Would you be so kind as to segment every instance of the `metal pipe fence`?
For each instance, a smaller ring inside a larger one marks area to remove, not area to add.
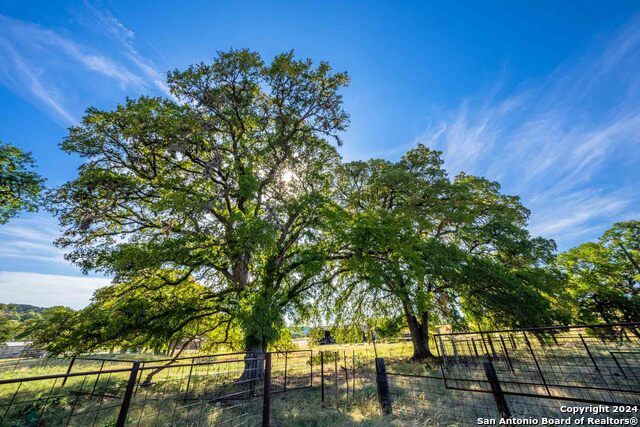
[[[441,372],[447,387],[473,391],[487,389],[483,362],[490,360],[499,378],[505,393],[515,395],[545,397],[578,401],[595,404],[640,404],[640,334],[637,322],[628,324],[601,325],[467,333],[439,334],[435,336],[441,358]]]
[[[116,369],[45,375],[0,380],[0,392],[3,397],[0,401],[0,426],[39,426],[43,425],[84,426],[92,426],[116,417],[122,405],[124,392],[132,367],[126,369]]]
[[[218,425],[222,426],[255,425],[260,421],[265,373],[265,354],[248,354],[241,358],[212,361],[197,360],[192,362],[182,360],[171,365],[153,364],[140,367],[124,425],[141,426],[184,425]]]
[[[440,356],[423,363],[411,363],[398,354],[349,350],[334,347],[318,352],[307,350],[264,353],[235,353],[185,356],[142,361],[95,357],[80,357],[56,361],[54,373],[43,375],[36,360],[29,377],[13,378],[0,377],[0,426],[162,426],[166,425],[213,426],[269,425],[273,416],[283,426],[294,419],[280,417],[278,410],[292,404],[317,405],[318,410],[331,411],[335,419],[358,405],[367,405],[381,416],[415,425],[462,426],[476,424],[480,419],[560,417],[560,407],[586,408],[602,404],[610,410],[588,415],[605,425],[630,414],[612,413],[612,408],[622,406],[638,409],[640,402],[640,323],[435,334],[432,344]]]
[[[439,366],[424,373],[408,374],[392,370],[386,374],[395,415],[411,416],[413,421],[427,425],[471,425],[483,420],[498,420],[502,418],[535,419],[539,423],[541,418],[568,420],[571,414],[566,412],[567,407],[584,412],[596,425],[623,425],[632,418],[637,421],[640,402],[640,323],[621,324],[597,325],[436,334],[433,338],[439,353]]]
[[[0,426],[94,426],[112,424],[117,426],[212,425],[220,426],[269,425],[270,395],[289,392],[311,387],[313,379],[313,355],[311,351],[289,351],[270,353],[235,353],[167,359],[142,362],[95,358],[73,358],[56,366],[65,372],[17,378],[0,379]],[[100,369],[87,370],[82,367],[95,366],[97,362]],[[118,368],[106,368],[110,362],[118,364]]]

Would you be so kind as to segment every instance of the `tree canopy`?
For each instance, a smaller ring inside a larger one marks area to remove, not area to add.
[[[188,279],[172,286],[167,286],[159,279],[134,281],[97,289],[91,304],[82,310],[76,311],[63,307],[57,307],[44,311],[43,318],[30,325],[32,337],[37,345],[52,354],[77,354],[88,353],[107,348],[132,349],[149,349],[159,352],[179,355],[191,342],[205,340],[203,350],[213,350],[223,345],[228,348],[241,345],[241,339],[238,335],[238,326],[228,316],[220,315],[207,298],[208,289]]]
[[[5,223],[21,211],[35,211],[39,203],[39,195],[43,189],[44,179],[32,170],[35,163],[30,153],[24,151],[12,145],[0,142],[0,224]]]
[[[567,288],[573,300],[577,302],[575,318],[583,323],[620,322],[638,321],[640,317],[640,221],[634,220],[615,224],[596,241],[585,243],[558,256],[558,264],[567,276],[568,283]]]
[[[285,311],[302,299],[303,294],[320,279],[328,249],[321,234],[332,211],[331,176],[340,159],[330,140],[340,142],[339,135],[349,124],[339,91],[350,81],[345,73],[334,73],[328,64],[295,59],[292,52],[279,55],[267,65],[257,53],[246,50],[221,51],[211,64],[202,63],[169,74],[168,83],[175,100],[145,97],[128,101],[111,112],[90,108],[79,126],[73,127],[62,146],[65,151],[78,154],[85,159],[77,178],[54,191],[51,200],[65,230],[57,244],[70,250],[67,258],[88,271],[101,271],[114,277],[116,284],[147,279],[170,287],[191,280],[205,287],[208,315],[236,318],[243,332],[246,350],[265,349],[267,344],[277,339]]]
[[[338,194],[348,222],[337,232],[344,257],[340,264],[344,284],[341,300],[344,306],[356,306],[355,314],[363,313],[362,304],[366,301],[370,307],[369,313],[383,309],[392,313],[400,311],[405,317],[413,338],[415,359],[430,355],[428,345],[429,327],[444,323],[457,327],[470,321],[485,322],[494,326],[542,326],[560,320],[550,305],[561,293],[560,276],[549,268],[555,246],[553,241],[531,237],[525,227],[529,213],[516,196],[501,195],[498,183],[464,174],[448,179],[439,153],[419,144],[395,163],[382,160],[346,163],[340,169]]]

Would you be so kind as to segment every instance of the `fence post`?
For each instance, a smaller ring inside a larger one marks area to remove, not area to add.
[[[313,387],[313,350],[310,350],[310,387]]]
[[[513,336],[514,335],[510,333],[509,336],[512,346],[513,351],[514,350],[517,350],[517,347],[515,339]]]
[[[471,348],[471,345],[468,339],[467,338],[466,342],[469,356],[471,357],[473,356],[473,352]]]
[[[487,338],[491,349],[493,359],[496,360],[498,359],[493,342],[491,338],[491,335],[487,334]]]
[[[384,358],[375,358],[376,374],[376,382],[379,401],[381,406],[382,414],[384,415],[388,415],[392,413],[392,404],[389,389],[388,380]]]
[[[355,350],[352,350],[352,368],[353,366],[352,375],[352,396],[354,396],[356,384],[356,369],[355,354]]]
[[[442,361],[444,365],[448,370],[448,364],[445,349],[443,342],[442,336],[439,334],[439,330],[438,333],[439,344],[440,343]]]
[[[500,335],[500,340],[507,363],[510,369],[513,373],[515,373],[506,345],[502,335]]]
[[[263,387],[263,402],[262,427],[270,427],[270,409],[271,369],[271,358],[272,354],[269,352],[265,354],[264,386]]]
[[[185,392],[184,399],[185,400],[187,400],[192,376],[193,368],[193,367],[195,363],[195,359],[193,357],[191,360],[191,365],[189,371],[188,379]]]
[[[335,391],[336,405],[336,410],[339,410],[339,387],[338,378],[339,380],[338,373],[339,375],[338,368],[338,353],[336,350],[334,353],[334,378],[335,388],[334,386]]]
[[[71,371],[76,359],[76,355],[72,356],[72,357],[66,372],[67,376]],[[68,377],[64,377],[62,384],[63,387],[66,384]]]
[[[458,363],[459,361],[459,357],[457,347],[454,339],[452,338],[450,338],[451,343],[454,355],[454,359],[455,363]]]
[[[119,414],[116,424],[116,427],[124,427],[126,423],[127,416],[129,408],[133,394],[135,388],[139,370],[140,362],[138,361],[134,361],[132,367],[129,379],[126,388]]]
[[[489,356],[489,349],[488,349],[484,335],[485,334],[481,331],[480,330],[480,335],[482,342],[485,353],[485,355]]]
[[[284,374],[284,391],[288,390],[287,389],[287,379],[288,361],[288,354],[285,350],[284,355],[285,355]]]
[[[325,405],[325,389],[324,368],[324,351],[320,350],[320,361],[321,391],[321,405],[324,409]]]
[[[344,366],[343,366],[345,377],[346,390],[346,394],[347,402],[349,401],[349,383],[348,368],[347,364],[346,351],[343,351],[343,360]]]
[[[506,400],[499,381],[493,364],[490,359],[484,362],[484,367],[485,373],[490,384],[492,392],[494,396],[501,418],[510,418],[511,416]]]

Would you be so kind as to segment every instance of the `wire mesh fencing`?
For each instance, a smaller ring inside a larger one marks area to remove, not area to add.
[[[14,378],[20,376],[32,376],[39,375],[68,373],[74,371],[91,371],[103,369],[117,369],[130,367],[135,360],[128,354],[109,354],[107,353],[88,356],[77,356],[65,357],[59,356],[51,357],[42,352],[35,352],[25,351],[15,357],[5,358],[0,358],[0,379],[7,378]],[[150,355],[145,355],[148,361],[161,361],[172,360]]]
[[[114,361],[91,358],[84,359],[78,358],[59,366],[63,373],[4,379],[0,379],[0,426],[102,426],[106,425],[125,426],[243,426],[268,425],[269,415],[268,398],[272,372],[272,353],[231,353],[219,355],[190,357],[141,362]],[[303,372],[310,358],[309,353],[287,354],[287,367],[276,364],[275,378],[283,384],[285,376],[288,387],[299,387],[304,381],[311,382],[310,370]],[[108,368],[110,362],[127,367],[121,368]],[[101,368],[90,371],[82,368],[97,365]]]
[[[252,426],[269,424],[271,396],[309,389],[314,385],[313,352],[307,350],[267,353],[248,353],[240,352],[209,355],[199,355],[139,361],[93,357],[77,357],[65,359],[22,360],[18,366],[32,373],[47,372],[47,375],[32,375],[25,377],[0,378],[0,426],[101,426],[105,425],[128,426]]]
[[[99,425],[116,420],[122,405],[126,388],[131,372],[131,368],[113,369],[35,376],[0,380],[0,426],[45,426],[49,425],[74,426],[90,426]]]
[[[24,370],[35,375],[8,378],[0,370],[0,425],[15,426],[206,426],[240,426],[269,425],[271,417],[279,426],[295,423],[302,407],[315,414],[319,411],[336,423],[348,423],[354,413],[361,417],[382,416],[401,425],[463,426],[501,418],[559,419],[575,415],[587,416],[599,425],[613,425],[630,415],[616,410],[622,407],[638,410],[640,395],[640,323],[626,324],[436,334],[432,344],[440,356],[423,363],[409,362],[402,347],[398,354],[362,347],[345,349],[335,347],[318,352],[308,350],[265,353],[230,353],[211,355],[193,355],[142,361],[95,357],[77,357],[73,359],[23,362]],[[38,368],[38,363],[49,363],[50,371]],[[566,412],[568,406],[579,413]]]
[[[268,353],[232,353],[184,358],[166,364],[148,363],[140,368],[140,376],[132,402],[128,411],[127,424],[134,426],[186,425],[193,426],[238,426],[267,425],[269,414],[269,408],[265,411],[265,405],[269,405],[271,395],[310,388],[313,380],[311,351],[289,351]]]
[[[441,334],[435,336],[442,361],[442,374],[449,388],[474,390],[482,389],[486,383],[484,363],[487,359],[491,361],[505,393],[526,396],[548,397],[597,404],[640,404],[640,334],[637,324],[600,325],[468,333]]]
[[[632,425],[637,419],[640,401],[640,358],[640,336],[637,323],[623,324],[596,325],[464,333],[437,334],[434,339],[440,355],[438,369],[429,369],[427,365],[421,365],[423,373],[387,372],[382,360],[382,368],[376,364],[376,380],[381,412],[406,417],[415,425],[461,426],[512,418],[537,426],[544,419],[567,425],[579,425],[581,416],[584,424],[605,425]]]
[[[264,353],[256,354],[247,353],[242,357],[220,360],[200,358],[190,362],[182,360],[173,363],[159,364],[150,363],[140,367],[131,401],[127,410],[126,425],[141,426],[185,425],[192,426],[210,425],[225,426],[258,425],[262,422],[262,412],[266,357]]]
[[[272,352],[271,355],[272,366],[271,371],[271,393],[277,393],[291,391],[313,387],[313,352],[310,350],[298,350],[292,351]]]
[[[416,425],[438,425],[447,426],[458,425],[463,426],[475,424],[477,418],[495,419],[499,417],[498,409],[491,394],[485,392],[477,393],[447,388],[441,376],[414,375],[410,374],[387,373],[390,393],[391,409],[392,413],[410,420]]]
[[[314,353],[313,360],[317,367],[314,371],[315,377],[314,386],[319,387],[321,407],[327,409],[340,411],[350,406],[359,405],[367,405],[369,400],[375,398],[376,394],[375,370],[373,366],[373,353],[371,358],[358,354],[352,349],[348,351],[345,349],[339,350],[322,351]]]
[[[11,374],[22,369],[29,369],[48,362],[42,353],[35,353],[28,351],[22,351],[15,355],[7,356],[0,358],[0,375]]]

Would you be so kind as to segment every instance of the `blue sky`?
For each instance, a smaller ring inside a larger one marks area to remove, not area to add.
[[[353,83],[343,94],[352,122],[340,151],[346,160],[380,157],[395,159],[419,141],[444,152],[445,166],[452,175],[462,170],[500,181],[505,192],[520,195],[532,212],[529,228],[533,234],[554,238],[562,250],[594,238],[616,221],[640,217],[640,207],[640,4],[634,1],[440,2],[174,2],[130,1],[90,2],[1,0],[0,5],[0,139],[32,151],[49,185],[56,186],[73,177],[80,160],[59,151],[58,144],[88,106],[110,109],[125,98],[142,94],[165,95],[164,72],[196,62],[210,60],[218,50],[247,47],[258,51],[266,58],[293,48],[299,56],[329,61],[335,69],[349,71]],[[45,213],[25,214],[0,227],[0,301],[80,307],[86,304],[94,288],[109,283],[107,278],[83,277],[51,243],[59,233],[55,220]]]

